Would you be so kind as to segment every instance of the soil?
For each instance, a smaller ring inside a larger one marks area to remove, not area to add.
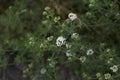
[[[10,67],[6,69],[4,69],[0,68],[0,80],[30,80],[29,77],[25,77],[27,78],[23,77],[22,73],[18,68],[14,67]]]

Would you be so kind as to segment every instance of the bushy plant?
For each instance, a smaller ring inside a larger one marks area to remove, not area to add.
[[[22,69],[23,75],[29,75],[32,80],[64,80],[65,78],[72,79],[77,79],[77,78],[85,80],[120,80],[120,70],[119,72],[120,65],[120,52],[119,48],[120,44],[120,15],[120,5],[118,0],[113,1],[111,0],[81,0],[82,8],[77,3],[73,1],[77,6],[75,5],[76,13],[70,12],[66,19],[62,19],[55,11],[55,10],[50,7],[45,7],[44,11],[35,2],[35,6],[29,5],[28,6],[29,0],[23,1],[25,0],[18,1],[16,0],[13,6],[10,6],[5,12],[5,13],[0,15],[0,68],[6,68],[10,65],[14,65],[18,67],[22,65],[26,67]],[[78,11],[81,14],[77,14],[77,10],[80,8],[80,12]]]

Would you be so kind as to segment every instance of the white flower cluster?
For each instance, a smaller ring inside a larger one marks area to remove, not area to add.
[[[40,72],[41,74],[45,74],[47,70],[44,68],[42,68]]]
[[[118,71],[118,67],[119,66],[115,65],[109,68],[114,72],[117,72]]]
[[[61,47],[61,46],[66,44],[66,46],[67,48],[71,48],[71,45],[67,44],[66,43],[66,38],[62,37],[64,36],[59,36],[56,40],[56,42],[57,46]],[[78,33],[73,33],[71,36],[72,39],[78,39],[79,35]]]
[[[66,54],[67,57],[71,57],[72,55],[71,51],[69,49],[68,51],[67,49]]]
[[[82,63],[85,62],[86,58],[85,56],[81,56],[79,59]]]
[[[79,34],[77,33],[73,33],[71,36],[72,39],[78,39],[79,38]]]
[[[92,49],[88,49],[90,50],[87,50],[87,55],[93,55],[94,51]]]
[[[52,36],[51,36],[47,37],[48,42],[49,41],[52,41],[54,37]]]
[[[67,49],[71,48],[72,46],[73,45],[67,44],[65,45]]]
[[[54,68],[57,62],[53,61],[51,61],[50,63],[49,61],[49,66],[53,68],[53,66]]]
[[[57,63],[57,61],[55,61],[49,58],[48,60],[49,64],[49,65],[51,68],[55,67],[55,66]]]
[[[107,80],[111,78],[111,74],[110,73],[105,73],[107,74],[104,74],[106,80],[107,78]]]
[[[65,45],[66,41],[66,38],[62,37],[64,36],[59,36],[56,41],[57,46],[59,46],[59,47],[63,45]]]
[[[76,19],[77,19],[77,15],[74,13],[69,13],[68,16],[68,18],[72,21]]]
[[[94,51],[92,49],[88,49],[86,54],[89,55],[93,55]],[[81,56],[79,59],[82,63],[86,61],[86,57],[85,56]]]

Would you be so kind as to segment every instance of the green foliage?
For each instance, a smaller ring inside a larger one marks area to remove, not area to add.
[[[15,0],[14,5],[10,6],[4,13],[0,15],[0,67],[5,68],[11,65],[26,65],[27,63],[27,68],[24,69],[23,72],[24,75],[30,75],[32,80],[39,80],[40,78],[43,80],[63,80],[64,75],[66,74],[65,71],[68,71],[70,74],[70,76],[78,77],[79,76],[87,80],[103,80],[107,79],[112,80],[120,80],[120,48],[119,50],[120,42],[120,11],[119,13],[120,7],[120,2],[117,0],[111,1],[113,0],[80,0],[82,1],[76,0],[77,1],[72,0],[69,2],[69,6],[73,5],[72,7],[76,13],[78,12],[76,20],[71,20],[69,16],[66,20],[59,17],[63,15],[57,15],[57,11],[49,7],[47,7],[43,10],[37,2],[33,3],[29,2],[29,0]],[[13,59],[12,62],[9,62],[9,59]],[[83,5],[79,5],[79,3],[82,4]],[[45,1],[40,1],[43,2]]]

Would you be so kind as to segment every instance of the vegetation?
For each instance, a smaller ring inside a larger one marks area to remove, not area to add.
[[[120,0],[2,0],[0,3],[0,69],[6,69],[13,66],[19,68],[22,73],[23,77],[29,76],[31,80],[119,80],[120,78],[120,20]]]

